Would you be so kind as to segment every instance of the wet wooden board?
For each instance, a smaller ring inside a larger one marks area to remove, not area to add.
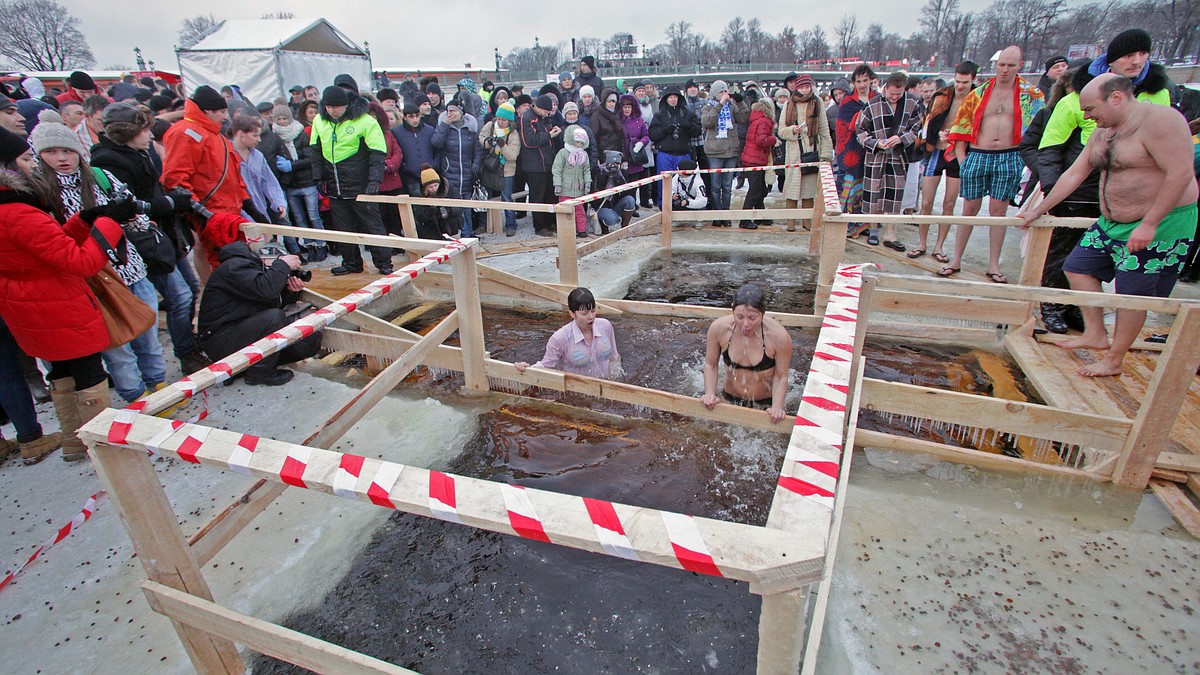
[[[929,253],[919,258],[913,259],[907,257],[907,252],[896,252],[881,245],[873,246],[867,244],[865,238],[848,239],[847,244],[852,243],[864,249],[885,257],[890,258],[905,265],[923,270],[935,275],[942,268],[947,266],[933,259]],[[981,274],[964,269],[957,273],[951,278],[963,280],[984,281],[990,281]],[[902,274],[911,272],[907,270],[893,268],[889,271]]]

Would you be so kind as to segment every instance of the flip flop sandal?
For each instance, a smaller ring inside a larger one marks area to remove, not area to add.
[[[883,241],[883,246],[896,251],[901,252],[905,251],[905,246],[900,242],[896,240]]]
[[[957,268],[947,266],[940,269],[936,274],[940,277],[947,278],[951,277],[961,271],[961,268]]]
[[[1006,275],[999,273],[987,273],[985,276],[990,279],[993,283],[1002,284],[1007,284],[1008,282]]]
[[[927,253],[926,249],[914,249],[906,254],[909,259],[915,259],[923,256]]]
[[[874,234],[868,234],[868,245],[876,246],[880,244],[880,241],[878,236]]]
[[[945,264],[949,262],[949,257],[940,252],[936,252],[930,255],[937,262]]]

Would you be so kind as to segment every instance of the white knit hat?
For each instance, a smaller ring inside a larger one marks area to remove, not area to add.
[[[54,110],[42,110],[38,116],[38,122],[30,136],[30,140],[35,152],[39,154],[45,150],[53,148],[64,148],[72,150],[82,156],[87,155],[79,137],[75,132],[66,126],[58,112]]]

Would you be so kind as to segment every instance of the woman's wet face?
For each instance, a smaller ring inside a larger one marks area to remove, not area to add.
[[[747,305],[738,305],[733,311],[734,322],[743,335],[751,335],[757,331],[762,322],[764,314],[758,310]]]

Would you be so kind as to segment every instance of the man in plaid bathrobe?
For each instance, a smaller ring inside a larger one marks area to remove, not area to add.
[[[864,169],[864,214],[900,214],[908,163],[906,149],[916,143],[921,120],[919,99],[906,92],[907,76],[902,72],[894,72],[885,80],[884,95],[872,99],[861,115],[857,127],[858,142],[866,149]],[[904,251],[904,245],[897,240],[894,224],[890,223],[885,226],[883,245],[897,251]]]

